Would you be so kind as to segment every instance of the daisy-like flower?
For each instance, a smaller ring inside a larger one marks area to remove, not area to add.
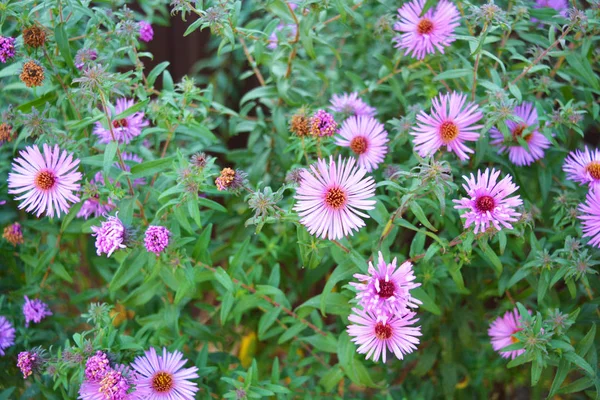
[[[138,25],[139,27],[139,32],[140,40],[144,41],[145,42],[149,42],[153,39],[154,33],[153,29],[150,23],[149,23],[145,21],[140,21]]]
[[[142,128],[148,126],[149,122],[144,119],[144,113],[139,111],[121,119],[113,120],[111,121],[113,134],[116,141],[127,144],[131,142],[132,139],[140,135]],[[99,137],[99,143],[107,144],[113,140],[110,128],[104,127],[102,123],[96,122],[95,127],[93,132]],[[115,112],[117,115],[134,106],[134,100],[122,98],[116,101]]]
[[[331,105],[329,108],[334,111],[342,114],[359,116],[374,117],[377,113],[376,109],[370,106],[362,100],[357,92],[353,92],[349,94],[345,92],[341,95],[334,94],[330,101]]]
[[[586,202],[579,205],[579,209],[582,214],[578,217],[582,222],[583,237],[590,237],[588,244],[596,247],[600,247],[600,187],[592,187],[586,197]]]
[[[49,308],[47,304],[38,299],[30,300],[26,295],[24,297],[25,302],[23,306],[23,312],[25,319],[25,326],[29,327],[30,322],[39,323],[46,317],[53,315]]]
[[[512,181],[512,177],[508,175],[498,182],[500,171],[486,169],[484,173],[478,170],[476,179],[472,173],[470,177],[462,176],[468,184],[463,184],[468,196],[468,197],[453,200],[455,209],[463,209],[468,210],[461,216],[465,218],[465,229],[474,224],[475,226],[474,233],[483,232],[493,225],[498,230],[505,228],[512,229],[510,222],[514,222],[521,214],[514,209],[521,205],[522,201],[519,195],[508,197],[519,188]]]
[[[514,310],[506,312],[503,316],[498,318],[490,324],[490,328],[488,330],[488,335],[490,336],[493,349],[499,353],[504,358],[509,358],[513,359],[525,352],[524,349],[503,352],[502,349],[519,341],[516,337],[512,336],[516,333],[522,330],[520,326],[521,319],[517,307]]]
[[[19,206],[20,209],[26,208],[26,212],[34,212],[38,218],[42,213],[52,217],[56,214],[60,218],[61,211],[67,214],[71,203],[79,202],[79,198],[75,194],[80,188],[81,173],[76,171],[80,161],[65,151],[61,151],[57,145],[53,148],[44,143],[42,153],[37,146],[29,146],[24,150],[20,151],[20,157],[13,160],[12,171],[8,176],[9,193],[20,195],[14,200],[23,200]]]
[[[535,161],[544,157],[544,150],[550,147],[551,143],[545,136],[538,131],[538,114],[532,103],[524,102],[521,105],[516,107],[514,111],[514,115],[519,118],[519,122],[508,120],[505,123],[513,138],[507,144],[503,134],[498,129],[494,127],[490,130],[491,144],[499,147],[498,151],[500,154],[508,152],[510,161],[517,166],[526,166],[531,164]],[[528,149],[524,147],[518,142],[518,138],[524,139],[527,143]],[[530,130],[530,133],[525,133]]]
[[[195,394],[199,389],[196,383],[190,380],[200,377],[197,373],[198,369],[195,366],[190,368],[183,368],[187,361],[181,352],[177,351],[170,353],[163,347],[162,356],[158,356],[154,348],[150,348],[143,357],[136,357],[132,365],[137,375],[135,382],[136,389],[148,393],[147,396],[142,398],[149,400],[194,400]]]
[[[153,252],[157,257],[165,250],[169,244],[171,234],[169,230],[165,227],[161,226],[156,226],[150,225],[146,231],[144,240],[145,246],[148,252]]]
[[[125,243],[126,241],[127,232],[125,227],[118,217],[118,213],[114,216],[109,216],[106,221],[102,222],[101,227],[93,226],[91,228],[93,232],[92,235],[96,237],[95,245],[97,250],[97,255],[100,256],[105,252],[109,258],[115,250],[126,248],[127,247]]]
[[[354,158],[343,160],[340,155],[337,164],[331,156],[328,163],[321,158],[315,165],[310,166],[312,172],[304,169],[295,198],[297,202],[293,209],[300,215],[300,223],[306,226],[310,234],[323,238],[334,240],[353,234],[353,230],[357,230],[366,224],[362,218],[369,218],[369,216],[360,210],[370,210],[374,208],[375,183],[372,177],[365,178],[366,171],[361,168],[356,168]]]
[[[388,134],[383,125],[374,118],[361,116],[359,117],[351,117],[345,120],[339,132],[340,136],[336,137],[336,144],[340,146],[349,147],[357,157],[359,166],[369,172],[373,171],[384,160],[387,150]]]
[[[433,99],[430,115],[421,110],[417,117],[418,124],[410,133],[414,138],[415,149],[421,157],[431,156],[439,150],[442,146],[446,146],[447,150],[456,154],[462,160],[469,159],[469,154],[475,152],[464,144],[468,141],[477,141],[480,135],[478,131],[483,125],[475,125],[483,116],[475,103],[466,103],[468,97],[464,94],[454,92],[440,95]]]
[[[366,359],[372,358],[373,362],[377,362],[381,356],[384,364],[386,361],[388,351],[394,354],[398,359],[402,360],[404,355],[412,353],[420,342],[418,337],[422,335],[420,330],[420,326],[411,326],[419,320],[415,317],[416,313],[410,312],[402,316],[376,315],[370,312],[353,308],[353,314],[348,317],[349,321],[353,323],[347,327],[348,334],[353,338],[351,340],[359,346],[357,351],[360,355],[366,353]]]
[[[586,146],[584,151],[578,150],[571,152],[565,161],[563,168],[567,175],[567,178],[573,181],[580,183],[581,185],[588,184],[592,187],[600,187],[600,151],[597,149],[591,151]]]
[[[4,316],[0,316],[0,356],[5,356],[5,350],[13,345],[14,345],[15,331],[13,326]]]
[[[368,275],[360,274],[355,274],[354,277],[360,281],[359,283],[353,282],[349,283],[358,290],[357,297],[359,304],[367,311],[373,312],[378,315],[382,314],[391,315],[397,314],[403,315],[409,312],[409,307],[416,308],[421,302],[410,295],[410,290],[419,286],[421,283],[414,283],[415,277],[411,261],[406,261],[397,268],[397,260],[395,257],[390,265],[386,263],[381,252],[379,252],[378,262],[376,267],[369,261]]]
[[[396,48],[404,49],[406,53],[417,59],[423,59],[428,54],[432,54],[438,51],[444,55],[444,48],[452,43],[455,39],[454,32],[455,28],[459,26],[460,15],[454,4],[445,0],[440,0],[434,10],[433,6],[422,17],[421,15],[425,4],[425,0],[413,0],[404,4],[402,8],[398,9],[399,21],[394,24],[394,30],[399,31],[401,36],[394,38]]]

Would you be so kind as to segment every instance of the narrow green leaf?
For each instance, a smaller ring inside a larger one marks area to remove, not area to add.
[[[214,273],[215,277],[219,283],[221,283],[227,291],[231,292],[234,290],[234,286],[233,282],[227,273],[223,268],[219,267],[218,266]]]
[[[75,69],[73,60],[70,49],[68,38],[66,34],[65,27],[65,23],[61,22],[55,25],[55,39],[59,50],[62,56],[66,63],[71,69]]]

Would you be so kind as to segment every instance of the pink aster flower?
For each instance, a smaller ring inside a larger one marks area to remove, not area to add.
[[[5,350],[13,345],[14,345],[15,331],[13,326],[4,316],[0,316],[0,356],[5,356]]]
[[[375,118],[359,116],[361,117],[351,117],[345,120],[339,132],[340,136],[336,138],[336,145],[350,148],[358,158],[358,165],[368,172],[374,171],[384,159],[387,152],[388,133],[385,130],[383,124],[379,123]]]
[[[35,351],[26,351],[19,353],[17,361],[17,366],[21,371],[23,375],[23,379],[26,379],[39,369],[42,362],[41,356]]]
[[[0,62],[5,63],[16,55],[15,49],[15,38],[9,37],[0,36]]]
[[[162,356],[158,356],[154,348],[150,348],[143,357],[136,357],[132,365],[137,375],[135,382],[137,390],[142,390],[148,393],[147,397],[142,398],[149,400],[194,400],[195,394],[199,389],[196,383],[191,381],[199,377],[197,367],[183,368],[187,361],[181,352],[177,351],[172,353],[168,352],[166,348],[163,348]]]
[[[42,153],[37,146],[29,146],[24,150],[20,151],[20,157],[13,160],[12,171],[8,176],[9,194],[21,194],[14,200],[23,200],[19,206],[20,209],[27,207],[26,212],[35,212],[37,217],[44,213],[52,218],[55,213],[60,218],[61,211],[67,214],[71,203],[79,202],[79,198],[74,193],[78,191],[80,187],[79,182],[82,176],[80,172],[76,171],[79,163],[79,159],[74,159],[72,154],[60,150],[57,145],[53,148],[44,143]]]
[[[404,4],[398,11],[399,21],[394,24],[394,30],[400,32],[400,36],[393,39],[396,43],[395,47],[404,49],[406,53],[417,59],[423,59],[428,54],[433,54],[437,50],[444,55],[444,48],[452,43],[455,39],[454,32],[455,28],[459,26],[460,15],[454,4],[445,0],[438,1],[436,8],[432,7],[421,17],[422,11],[425,4],[425,0],[413,0]]]
[[[145,21],[140,21],[138,25],[139,27],[139,32],[140,40],[144,41],[145,42],[150,42],[153,38],[154,32],[152,27],[151,24]]]
[[[53,315],[49,308],[47,304],[38,299],[31,300],[26,296],[24,296],[25,302],[23,306],[23,313],[25,317],[25,326],[29,327],[30,322],[39,323],[46,317]]]
[[[545,136],[538,131],[538,117],[537,112],[532,103],[527,102],[523,102],[522,105],[516,107],[514,115],[519,118],[519,122],[507,120],[506,125],[512,135],[512,139],[507,143],[503,135],[498,129],[494,127],[490,130],[491,144],[499,147],[498,153],[502,154],[508,151],[510,161],[517,166],[524,166],[532,164],[535,161],[544,157],[544,150],[550,147],[551,143]],[[528,150],[518,142],[518,138],[522,138],[527,142]],[[531,131],[524,136],[527,130]]]
[[[569,5],[567,0],[536,0],[536,4],[534,4],[534,8],[543,8],[545,7],[552,8],[560,12],[561,15],[565,17],[567,16],[568,10]]]
[[[590,237],[588,244],[596,247],[600,247],[600,187],[592,187],[586,196],[586,202],[579,205],[579,209],[582,214],[578,217],[582,222],[583,237]]]
[[[108,368],[101,378],[92,381],[87,379],[83,381],[79,391],[79,399],[86,400],[126,400],[145,399],[144,394],[135,389],[133,382],[136,376],[129,368],[124,365],[118,365],[114,368]]]
[[[468,210],[461,216],[465,218],[465,229],[474,223],[475,227],[474,233],[483,232],[493,225],[497,230],[501,230],[502,226],[509,229],[512,229],[510,222],[514,222],[521,214],[515,211],[515,208],[521,205],[522,201],[519,195],[507,197],[519,188],[512,181],[512,177],[508,175],[498,182],[500,171],[486,169],[484,173],[478,170],[476,180],[473,174],[469,177],[463,176],[467,183],[463,185],[468,195],[468,197],[452,201],[457,204],[453,208]]]
[[[88,358],[84,372],[85,378],[87,381],[96,383],[100,382],[107,372],[111,370],[110,363],[106,354],[101,351],[97,351],[95,355]]]
[[[157,257],[165,250],[169,244],[171,234],[169,230],[165,227],[161,226],[156,226],[150,225],[146,231],[144,240],[145,246],[148,252],[153,252]]]
[[[100,227],[94,226],[90,227],[93,231],[92,236],[96,237],[95,245],[97,250],[97,255],[100,256],[105,252],[109,258],[115,250],[126,248],[127,247],[125,243],[126,241],[127,232],[125,227],[118,217],[118,215],[113,216],[109,216],[106,221],[102,222]]]
[[[342,114],[359,116],[374,117],[377,113],[376,109],[370,106],[362,100],[357,92],[353,92],[349,94],[345,92],[341,95],[334,94],[330,101],[331,105],[329,108],[334,111]]]
[[[495,321],[490,324],[490,328],[488,330],[488,334],[491,338],[491,342],[493,349],[499,353],[504,358],[509,358],[513,359],[525,352],[524,349],[503,352],[501,349],[518,342],[517,338],[512,335],[522,330],[520,326],[521,318],[517,309],[515,308],[514,310],[506,312],[503,317],[498,317]]]
[[[124,161],[125,167],[125,171],[130,172],[131,170],[131,165],[142,163],[143,159],[139,156],[133,153],[123,152],[122,157]],[[133,180],[132,185],[135,187],[146,184],[145,178],[138,178]],[[115,166],[120,169],[122,169],[120,163],[115,163]]]
[[[287,38],[292,38],[296,36],[297,28],[295,24],[279,24],[275,29],[270,35],[268,39],[267,49],[273,50],[277,48],[279,42],[279,38],[278,36],[281,32],[285,33]]]
[[[421,285],[412,281],[416,280],[411,261],[406,261],[397,269],[397,260],[395,257],[390,265],[386,263],[381,252],[379,252],[378,262],[376,267],[369,261],[368,275],[356,274],[353,276],[360,281],[359,283],[351,282],[350,284],[358,290],[357,297],[360,305],[367,311],[373,312],[377,315],[385,314],[390,315],[396,314],[403,315],[409,312],[409,307],[416,308],[421,302],[410,295],[410,290]]]
[[[96,60],[98,55],[96,50],[84,48],[77,51],[74,61],[75,65],[78,70],[82,70]]]
[[[467,95],[455,92],[449,94],[440,94],[432,100],[432,106],[430,115],[422,111],[417,115],[418,124],[410,134],[415,137],[413,141],[415,145],[415,149],[421,157],[431,156],[439,150],[442,146],[446,146],[447,150],[456,154],[462,161],[469,158],[468,154],[475,152],[464,144],[468,141],[477,141],[480,135],[478,131],[483,125],[475,125],[483,116],[475,103],[466,103]]]
[[[320,137],[327,136],[333,136],[336,132],[338,125],[332,115],[324,110],[320,109],[310,118],[309,126],[311,135]]]
[[[420,326],[411,326],[419,320],[415,318],[416,313],[410,312],[402,316],[376,315],[370,312],[353,308],[353,314],[348,317],[349,321],[353,323],[347,327],[348,334],[353,338],[351,340],[359,346],[357,351],[360,355],[366,353],[366,359],[372,358],[373,362],[377,362],[381,356],[385,364],[388,350],[395,355],[398,359],[402,360],[404,355],[412,353],[420,342],[418,337],[422,335],[420,330]]]
[[[139,136],[143,127],[145,127],[149,125],[148,121],[144,119],[144,112],[136,112],[121,119],[113,120],[112,122],[112,131],[117,142],[126,144],[130,143],[133,138]],[[95,127],[93,132],[99,137],[99,143],[107,144],[113,140],[110,128],[105,128],[100,122],[96,122]],[[115,114],[117,115],[134,106],[134,100],[131,100],[122,98],[117,100],[115,110]],[[112,117],[112,112],[109,111]]]
[[[581,184],[581,185],[588,184],[592,187],[600,187],[600,151],[597,149],[590,151],[586,146],[584,151],[578,150],[571,152],[565,161],[563,168],[567,175],[567,178]]]
[[[300,215],[300,223],[307,227],[309,234],[332,240],[353,234],[353,230],[357,230],[365,224],[362,218],[370,218],[360,210],[370,210],[374,208],[375,183],[372,177],[364,178],[366,171],[361,168],[355,168],[355,159],[342,160],[340,155],[337,164],[331,156],[328,163],[320,158],[315,165],[310,166],[312,172],[304,169],[295,198],[297,202],[293,209]]]

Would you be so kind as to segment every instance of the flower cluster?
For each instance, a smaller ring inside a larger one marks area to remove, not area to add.
[[[350,282],[357,290],[356,299],[361,308],[353,308],[353,312],[348,319],[352,324],[347,329],[352,341],[359,345],[357,352],[361,354],[367,353],[366,358],[372,358],[376,362],[381,358],[385,364],[388,351],[394,354],[398,359],[402,360],[404,355],[412,353],[417,347],[421,333],[420,326],[413,326],[419,320],[411,309],[417,307],[421,302],[413,297],[409,291],[421,285],[414,282],[415,278],[412,262],[406,261],[398,267],[396,257],[389,265],[384,259],[383,254],[379,251],[377,267],[369,261],[368,275],[358,274],[353,276],[361,282]]]

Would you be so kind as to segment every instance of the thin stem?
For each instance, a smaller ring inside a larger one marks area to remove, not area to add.
[[[240,42],[242,45],[243,50],[249,63],[261,86],[266,86],[265,80],[262,74],[258,68],[257,69],[256,63],[248,49],[248,48],[243,37],[239,37]]]
[[[350,253],[350,249],[347,248],[337,241],[335,240],[331,240],[332,244],[333,243],[344,251],[344,252],[349,253]]]
[[[477,84],[477,77],[479,65],[481,57],[481,54],[486,36],[487,36],[487,31],[488,25],[486,22],[483,27],[483,30],[480,36],[481,37],[480,42],[481,40],[477,54],[474,67],[473,76],[472,90],[471,97],[471,101],[475,101],[476,90]]]

